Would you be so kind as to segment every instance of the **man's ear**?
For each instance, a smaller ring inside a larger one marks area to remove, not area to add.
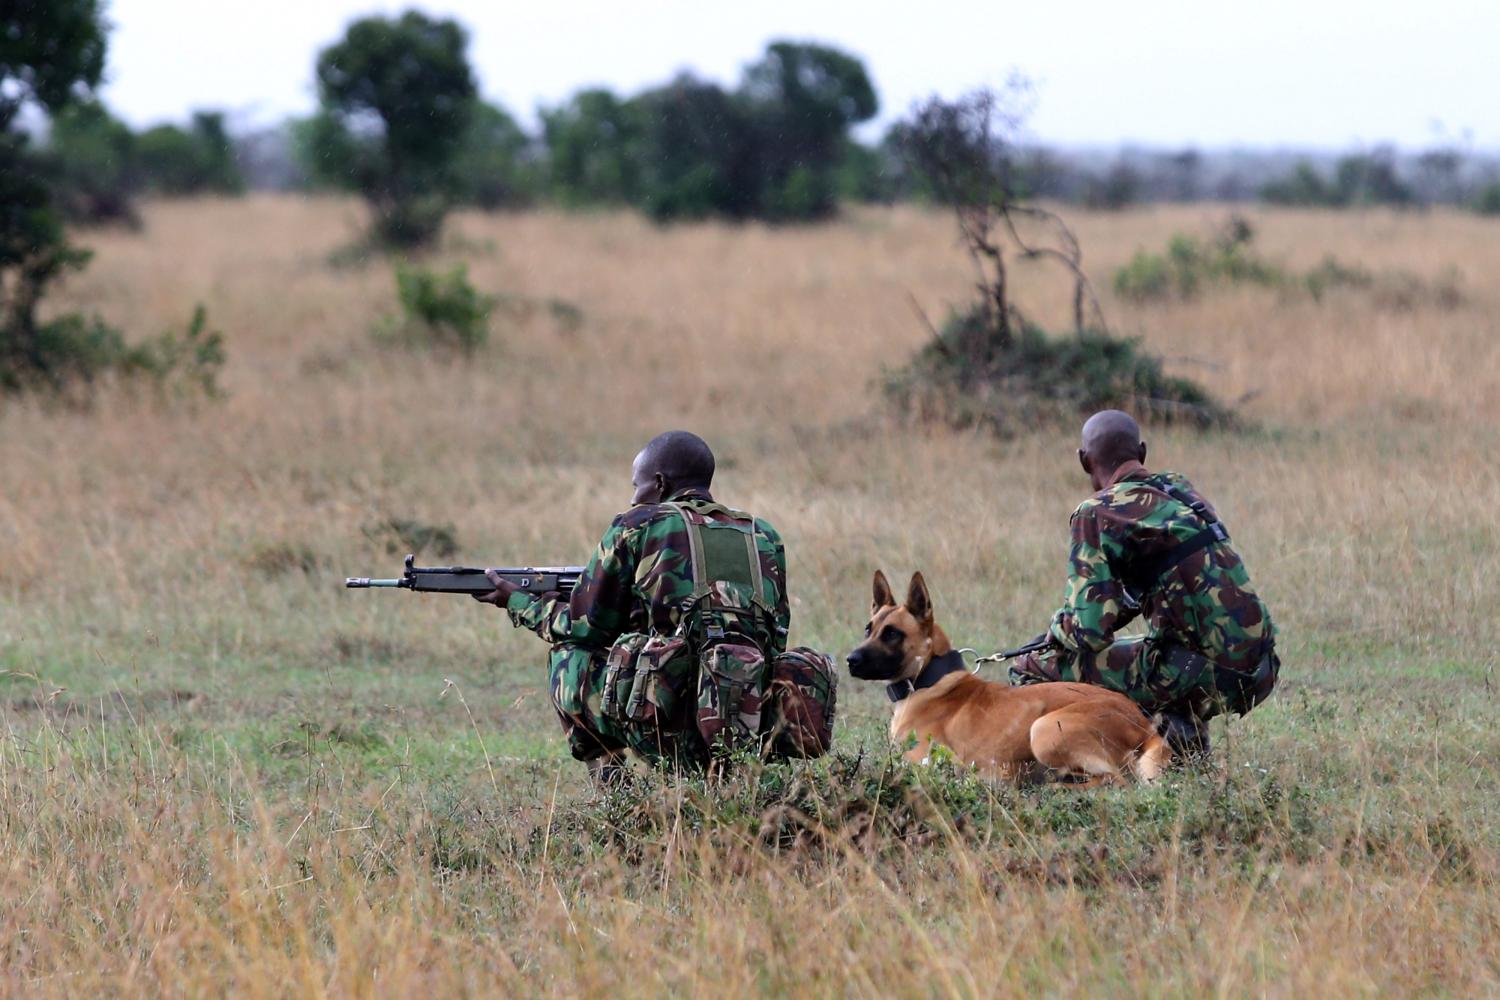
[[[659,472],[654,474],[654,479],[659,495],[659,500],[663,501],[667,500],[670,495],[669,490],[669,482],[663,473]]]
[[[1092,472],[1091,463],[1085,450],[1081,448],[1077,450],[1077,455],[1081,466],[1086,475],[1092,476]]]
[[[872,613],[878,611],[883,608],[895,605],[894,596],[887,579],[882,571],[878,569],[874,572],[873,584]]]
[[[1143,466],[1146,462],[1147,450],[1147,443],[1143,440],[1140,445],[1138,460]]]
[[[931,622],[933,618],[933,607],[927,586],[921,572],[916,572],[912,577],[905,603],[905,607],[915,618],[924,623]]]

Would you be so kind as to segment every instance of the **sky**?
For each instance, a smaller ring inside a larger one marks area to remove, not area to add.
[[[785,38],[833,44],[864,59],[881,98],[881,115],[867,133],[902,115],[918,98],[1002,83],[1015,71],[1033,80],[1037,93],[1027,132],[1036,140],[1065,146],[1344,149],[1390,143],[1412,150],[1449,142],[1500,149],[1500,3],[1495,0],[1256,0],[1070,0],[969,0],[735,0],[490,0],[415,3],[426,13],[457,17],[471,32],[470,56],[484,93],[530,124],[539,105],[554,106],[585,85],[604,85],[625,93],[666,80],[683,68],[730,86],[770,40]],[[340,38],[349,20],[372,13],[395,14],[413,4],[358,0],[106,0],[111,36],[104,100],[134,126],[184,119],[195,108],[223,108],[240,126],[267,124],[315,106],[312,68],[318,49]]]

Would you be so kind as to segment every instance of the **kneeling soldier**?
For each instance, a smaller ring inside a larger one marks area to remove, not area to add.
[[[1144,467],[1147,449],[1135,420],[1121,411],[1102,411],[1084,423],[1079,459],[1097,492],[1078,507],[1071,519],[1071,568],[1065,601],[1045,635],[1048,645],[1019,659],[1010,671],[1013,685],[1061,680],[1098,684],[1128,695],[1150,714],[1161,714],[1174,752],[1187,756],[1208,754],[1207,720],[1227,709],[1243,715],[1269,695],[1277,680],[1279,664],[1274,647],[1276,632],[1265,606],[1250,585],[1247,572],[1212,507],[1183,476],[1168,472],[1152,474]],[[1116,632],[1140,614],[1150,623],[1146,636],[1117,639]]]
[[[616,778],[626,749],[681,767],[701,767],[721,750],[740,749],[781,756],[816,756],[826,751],[832,733],[836,676],[831,659],[810,650],[785,648],[789,620],[784,547],[770,523],[717,502],[709,492],[716,462],[706,442],[691,433],[676,430],[655,437],[637,456],[632,469],[633,507],[615,517],[567,602],[557,594],[531,595],[494,575],[495,592],[477,598],[504,608],[516,626],[529,629],[553,644],[549,660],[549,687],[572,753],[601,781]]]

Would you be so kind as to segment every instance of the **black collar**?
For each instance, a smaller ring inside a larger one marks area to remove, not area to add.
[[[886,690],[890,702],[900,702],[916,691],[932,687],[949,674],[962,671],[967,672],[961,652],[955,649],[930,661],[914,679],[905,679],[888,684]]]

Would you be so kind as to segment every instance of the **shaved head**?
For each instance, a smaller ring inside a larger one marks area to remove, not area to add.
[[[1079,454],[1080,461],[1098,489],[1102,489],[1120,466],[1132,461],[1145,462],[1146,446],[1142,440],[1139,425],[1129,414],[1119,410],[1104,410],[1096,413],[1085,422],[1082,430]]]
[[[683,489],[697,489],[706,490],[710,487],[715,470],[715,458],[706,441],[691,432],[677,430],[663,433],[652,439],[635,458],[632,477],[636,503],[661,502]]]

